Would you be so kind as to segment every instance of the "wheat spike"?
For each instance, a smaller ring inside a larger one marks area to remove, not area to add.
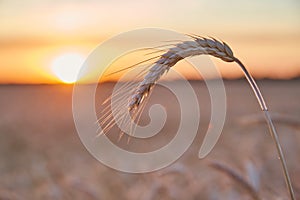
[[[185,41],[181,43],[175,45],[175,47],[171,48],[165,53],[159,57],[159,58],[150,69],[148,73],[144,78],[137,88],[134,93],[131,97],[129,101],[128,107],[129,111],[133,111],[138,109],[140,105],[150,92],[155,84],[160,78],[166,72],[173,66],[178,62],[184,58],[199,55],[210,55],[221,59],[227,62],[231,62],[235,61],[232,51],[228,45],[213,38],[210,39],[197,36],[193,36],[194,40],[190,41]]]

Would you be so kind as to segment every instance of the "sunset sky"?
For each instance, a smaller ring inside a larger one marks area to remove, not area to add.
[[[256,78],[291,78],[300,76],[300,4],[298,0],[266,0],[262,1],[230,0],[225,1],[207,0],[174,0],[170,1],[164,0],[129,0],[27,0],[22,1],[10,0],[0,0],[0,83],[57,83],[63,81],[68,82],[67,77],[69,72],[64,69],[58,69],[61,63],[74,64],[74,71],[76,75],[76,63],[81,63],[96,46],[103,41],[117,34],[134,29],[140,28],[151,27],[170,29],[184,33],[193,33],[205,36],[213,36],[224,40],[231,46],[235,53],[246,65]],[[224,63],[215,60],[225,78],[232,78],[241,77],[241,72],[237,68],[233,68]]]

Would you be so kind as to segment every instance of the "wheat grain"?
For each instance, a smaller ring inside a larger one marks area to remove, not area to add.
[[[171,48],[158,59],[150,69],[148,73],[144,78],[137,88],[134,93],[131,97],[129,101],[128,107],[129,111],[133,111],[139,109],[139,106],[148,95],[157,81],[159,80],[161,76],[165,73],[173,66],[178,62],[184,58],[199,55],[211,55],[215,57],[219,58],[227,62],[233,62],[235,59],[232,51],[226,43],[217,41],[216,39],[210,39],[197,36],[193,36],[194,40],[192,41],[185,41],[181,43],[175,45],[175,47]]]

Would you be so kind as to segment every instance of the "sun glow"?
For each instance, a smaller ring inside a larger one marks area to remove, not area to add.
[[[51,65],[51,68],[53,72],[62,82],[70,84],[76,82],[76,79],[77,81],[79,71],[85,59],[83,55],[76,53],[65,53],[67,54],[63,54],[54,59]]]

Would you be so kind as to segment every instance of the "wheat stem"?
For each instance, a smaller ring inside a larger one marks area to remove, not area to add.
[[[273,123],[267,107],[262,95],[255,81],[251,75],[247,70],[243,64],[239,59],[235,58],[234,60],[242,69],[248,81],[252,88],[264,114],[266,121],[268,125],[269,131],[273,139],[276,146],[277,151],[282,167],[284,174],[285,180],[289,193],[290,196],[292,200],[295,200],[295,197],[288,170],[284,155],[279,141],[278,135]]]
[[[214,168],[225,174],[234,180],[235,182],[241,186],[251,195],[253,199],[257,200],[261,200],[261,199],[258,194],[257,190],[240,174],[237,171],[230,167],[218,162],[212,162],[210,165]]]
[[[267,110],[263,112],[268,125],[270,133],[275,143],[278,155],[279,155],[279,159],[280,159],[283,170],[286,183],[287,187],[289,191],[290,196],[292,200],[295,200],[295,196],[290,178],[287,166],[283,152],[281,146],[279,142],[278,135],[274,126],[272,120],[268,111]]]

